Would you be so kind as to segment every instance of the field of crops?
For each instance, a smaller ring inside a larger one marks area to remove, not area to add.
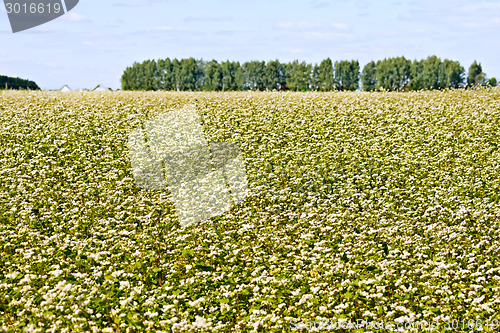
[[[469,331],[463,320],[490,325],[500,319],[500,89],[462,91],[398,93],[182,93],[90,93],[0,92],[0,330],[7,331],[208,331],[286,331],[324,320],[334,321],[440,322],[461,321],[457,331]],[[128,134],[151,118],[186,105],[197,107],[208,141],[234,142],[242,149],[251,196],[225,214],[182,229],[167,190],[141,190],[134,181],[127,146]]]

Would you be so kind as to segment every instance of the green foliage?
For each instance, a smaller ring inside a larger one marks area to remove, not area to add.
[[[335,79],[334,68],[331,59],[327,58],[320,63],[317,76],[318,78],[317,82],[317,86],[319,91],[331,91],[335,89]]]
[[[33,81],[5,76],[0,75],[0,90],[4,89],[23,90],[40,90],[40,87]]]
[[[382,60],[377,62],[376,67],[376,89],[382,89],[391,91],[398,90],[400,91],[405,89],[408,85],[411,79],[411,62],[403,57],[396,58],[390,58]]]
[[[360,70],[360,66],[358,61],[345,61],[335,62],[334,69],[335,74],[334,74],[336,89],[341,90],[349,90],[353,91],[359,88]]]
[[[267,89],[274,90],[272,89],[280,90],[286,85],[285,72],[282,64],[277,60],[269,61],[265,67],[264,72],[264,85]]]
[[[311,75],[312,73],[312,65],[305,62],[300,62],[297,60],[295,60],[287,66],[286,83],[287,88],[294,91],[306,91],[311,89],[312,79]]]
[[[364,66],[363,71],[361,75],[362,88],[366,91],[371,91],[375,90],[377,81],[376,78],[376,62],[372,61],[370,62]]]
[[[277,60],[272,60],[266,63],[262,61],[251,61],[243,63],[228,61],[219,63],[215,60],[206,62],[192,58],[179,60],[175,59],[146,60],[126,68],[122,76],[122,89],[127,90],[151,90],[204,91],[271,90],[313,91],[358,90],[361,82],[363,90],[370,91],[376,90],[401,91],[431,89],[459,88],[464,86],[465,71],[458,61],[430,56],[422,60],[409,60],[404,57],[388,58],[376,62],[372,61],[365,65],[361,74],[359,62],[345,60],[333,62],[329,57],[318,64],[309,64],[304,61],[295,60],[289,63],[281,63]],[[486,77],[480,65],[475,62],[469,70],[468,85],[479,84],[486,84]]]
[[[241,90],[243,85],[243,78],[241,68],[239,62],[225,61],[221,63],[222,75],[222,90]]]
[[[497,79],[495,77],[491,77],[493,78],[488,79],[487,85],[492,87],[496,87],[497,85]]]
[[[443,61],[439,58],[435,56],[430,56],[426,59],[409,61],[403,57],[385,59],[381,61],[377,62],[376,75],[376,88],[392,91],[405,91],[409,90],[458,88],[463,86],[464,80],[464,70],[459,62],[446,59]]]
[[[485,81],[485,73],[483,73],[481,64],[476,61],[474,61],[469,68],[468,74],[467,81],[468,86],[471,86],[484,85]]]
[[[265,61],[251,61],[243,64],[242,69],[244,82],[243,89],[248,90],[264,90],[265,84]]]
[[[222,67],[215,59],[205,64],[204,73],[204,90],[211,91],[217,91],[222,90],[223,86],[223,72]]]
[[[458,88],[462,86],[464,82],[465,78],[465,71],[458,61],[453,61],[445,59],[443,63],[444,79],[443,86],[451,88]]]

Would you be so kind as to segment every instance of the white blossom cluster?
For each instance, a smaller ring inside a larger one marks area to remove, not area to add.
[[[396,93],[227,93],[125,92],[109,94],[0,91],[0,331],[53,332],[162,332],[203,331],[278,332],[290,330],[290,323],[328,320],[401,322],[500,319],[500,90],[481,90]],[[146,121],[166,111],[196,104],[209,142],[233,142],[242,148],[251,196],[221,216],[181,229],[168,190],[144,190],[134,182],[127,150],[127,135]],[[330,185],[333,191],[296,191],[310,183]]]

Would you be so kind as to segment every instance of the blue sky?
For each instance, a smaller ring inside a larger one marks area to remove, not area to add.
[[[66,84],[73,88],[92,88],[100,83],[115,89],[120,87],[120,78],[124,69],[135,61],[170,57],[244,61],[277,59],[286,62],[296,59],[316,63],[329,56],[332,60],[357,59],[362,66],[371,60],[403,55],[411,59],[434,55],[460,61],[466,70],[474,60],[480,61],[487,76],[500,78],[500,1],[424,0],[403,1],[385,0],[380,1],[360,0],[255,0],[251,1],[231,0],[200,1],[196,0],[81,0],[77,7],[62,17],[41,26],[15,34],[11,32],[7,14],[3,5],[0,10],[0,74],[35,80],[43,89],[56,89]]]

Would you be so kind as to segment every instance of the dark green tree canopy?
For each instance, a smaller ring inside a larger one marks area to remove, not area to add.
[[[474,61],[469,68],[468,74],[467,83],[470,86],[477,85],[481,85],[485,84],[485,74],[483,73],[481,64],[476,61]]]
[[[38,90],[41,88],[33,81],[27,80],[19,78],[15,78],[6,76],[1,76],[0,74],[0,90],[3,89],[12,89],[17,90],[21,89],[26,90]]]
[[[183,59],[173,59],[147,60],[133,65],[125,69],[121,79],[123,90],[166,90],[189,91],[276,90],[309,91],[358,90],[362,84],[362,89],[366,91],[380,90],[401,91],[428,89],[461,88],[459,87],[487,84],[494,87],[497,83],[495,78],[487,80],[480,64],[475,61],[470,67],[466,81],[465,70],[458,61],[446,59],[442,60],[436,56],[430,56],[425,59],[412,61],[403,57],[388,58],[366,64],[361,73],[359,62],[355,60],[343,60],[333,62],[329,57],[318,64],[312,64],[297,60],[287,63],[282,63],[278,60],[262,61],[250,61],[242,64],[228,60],[220,62],[213,60],[207,62],[193,58]]]

